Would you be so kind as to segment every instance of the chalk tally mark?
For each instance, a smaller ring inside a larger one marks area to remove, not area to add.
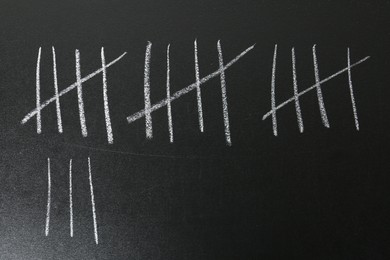
[[[98,236],[97,223],[96,212],[94,195],[94,191],[92,177],[91,164],[90,157],[88,157],[88,163],[89,177],[89,181],[91,198],[91,202],[93,221],[94,233],[95,243],[98,244]]]
[[[55,95],[56,109],[57,121],[58,131],[59,133],[63,133],[62,118],[60,102],[59,95],[58,85],[57,72],[56,57],[55,48],[53,47],[52,46],[53,65],[53,71],[54,83]]]
[[[318,103],[322,121],[324,126],[328,128],[330,127],[328,118],[324,102],[322,93],[320,80],[319,71],[319,67],[317,59],[316,50],[316,46],[315,44],[312,48],[313,58],[314,69],[316,85],[314,86],[316,87]]]
[[[297,121],[300,132],[303,132],[304,129],[302,116],[300,107],[299,98],[310,91],[316,88],[322,122],[325,127],[330,127],[322,94],[321,85],[342,74],[348,71],[348,79],[350,95],[356,130],[359,130],[359,124],[355,100],[352,83],[351,69],[356,66],[364,62],[370,58],[370,55],[352,64],[350,60],[350,49],[347,50],[347,67],[344,68],[329,76],[322,80],[320,80],[319,74],[318,63],[316,53],[316,45],[314,45],[312,49],[313,53],[313,59],[315,78],[315,84],[298,93],[295,51],[292,47],[292,61],[294,96],[276,106],[275,101],[275,73],[276,53],[277,47],[275,44],[275,50],[274,54],[272,75],[271,92],[271,110],[264,114],[262,120],[264,120],[271,116],[272,116],[273,131],[275,136],[277,136],[276,112],[291,102],[295,102],[295,108],[297,117]]]
[[[70,159],[69,166],[69,207],[70,225],[70,236],[73,237],[73,196],[72,177],[72,159]]]
[[[219,60],[219,66],[218,70],[217,70],[202,78],[201,78],[188,86],[172,94],[168,93],[166,98],[161,100],[153,105],[149,104],[150,98],[145,99],[145,109],[139,111],[130,116],[126,117],[129,124],[141,118],[145,117],[146,125],[146,135],[148,138],[148,131],[150,135],[151,123],[150,126],[147,122],[151,117],[151,113],[157,110],[166,106],[168,107],[168,111],[170,111],[171,102],[178,99],[196,89],[201,88],[203,84],[216,77],[220,76],[222,96],[223,111],[223,115],[225,130],[225,137],[227,145],[231,145],[230,129],[229,125],[228,108],[226,89],[225,71],[229,68],[254,48],[255,45],[250,46],[225,65],[223,65],[223,60],[221,47],[219,41],[217,45]],[[148,42],[145,58],[145,65],[151,56],[148,51],[148,47],[152,45]],[[195,57],[197,56],[197,45],[195,42],[194,47],[195,51]],[[195,58],[195,70],[197,72],[197,58]],[[145,69],[145,75],[149,75],[146,71],[150,69]],[[145,98],[151,94],[146,92]],[[198,73],[195,71],[195,79],[197,77]],[[168,112],[169,117],[171,117],[170,112]],[[173,137],[169,139],[173,141]],[[169,64],[168,60],[166,64]],[[171,135],[173,136],[173,130]],[[196,103],[200,104],[201,102]],[[145,84],[146,86],[149,84]]]
[[[145,53],[144,75],[144,93],[145,115],[145,120],[146,138],[148,139],[152,139],[153,137],[152,119],[151,112],[151,108],[150,87],[150,67],[151,51],[152,43],[148,42]]]
[[[172,116],[171,101],[170,82],[170,45],[168,45],[167,48],[167,73],[166,86],[167,106],[167,115],[168,123],[169,137],[170,143],[173,143],[174,139],[173,132],[173,125]]]
[[[63,132],[62,118],[61,114],[60,97],[77,88],[77,93],[79,113],[81,132],[83,137],[87,137],[88,133],[85,116],[83,94],[83,83],[84,83],[102,72],[103,84],[103,101],[105,116],[107,136],[108,143],[112,144],[114,140],[113,137],[108,100],[107,81],[106,70],[123,58],[127,53],[125,52],[114,60],[106,64],[105,57],[104,48],[101,49],[101,55],[102,67],[82,78],[81,75],[81,67],[80,54],[79,50],[75,49],[76,81],[61,91],[58,90],[56,55],[55,48],[52,46],[53,62],[54,88],[55,92],[54,96],[41,103],[40,90],[41,89],[40,78],[41,48],[39,48],[36,68],[36,108],[25,115],[20,124],[25,124],[35,116],[37,121],[37,134],[41,133],[42,129],[41,115],[41,111],[54,101],[56,103],[57,123],[59,133]]]
[[[302,117],[300,105],[299,101],[297,77],[296,66],[295,50],[296,49],[292,48],[292,65],[293,79],[294,97],[296,113],[298,126],[301,133],[303,133],[304,129],[303,119]]]
[[[48,158],[47,161],[47,200],[46,220],[45,225],[45,236],[49,236],[50,220],[51,200],[51,169],[50,158]]]
[[[37,134],[40,134],[41,132],[41,117],[40,90],[40,70],[41,52],[41,46],[38,51],[38,55],[36,67],[36,118],[37,130]]]
[[[199,68],[198,53],[197,40],[195,40],[194,43],[194,52],[195,72],[196,86],[197,102],[198,116],[199,124],[199,128],[201,132],[204,132],[203,112],[202,103],[201,89],[200,76]]]

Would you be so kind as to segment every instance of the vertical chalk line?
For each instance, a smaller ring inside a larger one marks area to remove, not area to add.
[[[94,234],[96,244],[98,244],[98,234],[97,227],[96,212],[95,205],[94,192],[92,180],[91,166],[90,157],[88,157],[89,178],[90,189],[91,197],[91,201],[93,218]]]
[[[277,121],[276,114],[275,90],[275,86],[276,68],[277,50],[277,45],[276,43],[274,48],[273,63],[272,70],[271,89],[271,106],[272,120],[273,130],[274,136],[277,136]]]
[[[48,185],[47,202],[46,220],[45,229],[45,235],[48,236],[49,232],[50,218],[51,200],[51,173],[50,158],[48,158],[47,161],[48,165],[47,174]]]
[[[359,123],[357,111],[354,94],[352,82],[351,69],[350,54],[350,50],[348,47],[347,55],[348,69],[348,73],[349,87],[351,100],[353,112],[355,124],[356,129],[359,131]]]
[[[73,237],[73,198],[72,177],[72,159],[70,159],[69,166],[69,204],[70,222],[70,236]]]
[[[37,134],[40,134],[41,132],[41,113],[40,94],[40,68],[41,52],[41,48],[40,46],[38,53],[38,55],[36,67],[36,111],[37,129]]]
[[[292,61],[293,79],[294,96],[296,112],[298,126],[301,133],[304,131],[304,127],[303,122],[300,105],[299,101],[298,88],[297,80],[296,65],[296,61],[295,50],[296,49],[292,48]]]
[[[315,44],[312,48],[314,69],[316,85],[317,95],[318,102],[321,116],[322,121],[324,126],[328,128],[330,127],[327,115],[326,109],[324,103],[323,98],[320,81],[318,64],[316,52],[316,46]]]
[[[167,106],[167,115],[168,119],[169,137],[170,141],[172,144],[174,140],[173,131],[173,125],[172,118],[171,103],[170,84],[170,45],[168,45],[167,48],[167,73],[166,86]]]
[[[152,139],[153,137],[152,118],[151,113],[151,109],[150,88],[150,67],[151,51],[152,43],[148,42],[146,49],[145,56],[144,78],[144,92],[145,114],[146,139]]]
[[[103,97],[104,105],[105,119],[107,135],[107,139],[109,144],[113,144],[114,138],[113,140],[113,135],[111,122],[110,115],[108,97],[107,83],[106,68],[105,55],[104,51],[104,47],[102,47],[101,50],[102,73],[103,87]]]
[[[229,117],[228,110],[227,96],[226,83],[224,69],[223,57],[222,52],[220,41],[221,40],[218,40],[217,45],[219,61],[220,78],[221,86],[222,105],[223,107],[223,117],[224,121],[225,135],[226,145],[231,146],[232,145],[230,129]]]
[[[80,67],[80,54],[78,49],[77,48],[75,52],[76,64],[76,77],[77,77],[76,81],[77,87],[78,103],[80,122],[81,129],[82,135],[83,137],[87,137],[88,133],[87,134],[87,129],[85,116],[84,109],[84,104],[82,90],[81,74]]]
[[[200,85],[201,85],[200,79],[199,64],[198,59],[198,55],[197,40],[195,40],[194,43],[194,52],[195,70],[195,74],[196,80],[195,85],[196,83],[197,102],[198,113],[199,123],[199,127],[201,132],[204,132],[203,113],[202,104],[201,89]]]
[[[55,49],[52,45],[53,66],[53,70],[54,84],[55,95],[56,107],[57,121],[58,131],[59,133],[63,133],[62,120],[60,102],[59,98],[58,83],[57,75],[56,56]]]

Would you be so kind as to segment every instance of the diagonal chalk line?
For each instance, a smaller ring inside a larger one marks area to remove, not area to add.
[[[124,53],[114,60],[107,64],[106,64],[105,68],[102,67],[95,71],[80,79],[80,82],[76,82],[72,84],[58,93],[58,95],[56,95],[42,103],[35,109],[31,111],[22,119],[21,124],[24,124],[29,121],[32,117],[37,116],[35,115],[40,116],[40,114],[41,110],[53,102],[54,102],[58,99],[57,98],[62,96],[66,94],[76,88],[79,84],[83,83],[97,75],[103,72],[103,70],[113,65],[124,57],[127,53],[128,52],[124,52]]]
[[[316,89],[319,84],[322,84],[332,79],[358,65],[362,63],[370,58],[370,56],[368,56],[348,66],[326,78],[318,82],[306,89],[293,96],[293,97],[288,99],[279,105],[275,107],[275,111],[280,109],[282,108],[289,103],[294,101],[299,97],[314,89]],[[270,110],[263,116],[262,120],[264,120],[271,116],[274,110]]]
[[[161,100],[150,108],[147,113],[149,113],[153,112],[167,105],[168,103],[173,101],[188,93],[197,88],[199,82],[200,86],[201,85],[214,78],[218,76],[220,76],[221,72],[226,70],[239,60],[246,54],[254,48],[255,44],[246,49],[224,66],[223,67],[204,77],[198,82],[193,83],[186,87],[180,90],[175,92],[171,97],[170,99],[165,99]],[[131,123],[145,116],[145,110],[143,109],[138,112],[137,112],[132,115],[127,117],[128,124],[129,123]]]

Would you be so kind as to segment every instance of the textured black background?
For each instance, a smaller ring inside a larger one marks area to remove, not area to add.
[[[234,0],[196,1],[105,1],[101,0],[33,1],[2,1],[0,8],[0,259],[371,259],[387,259],[385,250],[389,244],[389,161],[387,152],[389,133],[389,1],[238,1]],[[198,129],[195,91],[173,103],[175,144],[169,143],[165,108],[153,113],[154,139],[146,142],[144,120],[128,125],[125,118],[143,108],[143,78],[144,52],[147,41],[153,42],[151,73],[152,101],[156,102],[165,96],[165,48],[171,43],[172,92],[194,82],[193,43],[198,38],[201,77],[218,68],[216,41],[221,40],[225,62],[256,42],[256,48],[226,72],[227,87],[233,147],[225,146],[219,84],[218,78],[210,81],[203,88],[205,133],[201,134]],[[82,138],[79,127],[76,91],[62,97],[64,134],[57,133],[54,103],[42,112],[43,133],[37,136],[34,119],[22,126],[19,121],[35,106],[35,70],[37,51],[42,45],[42,100],[53,96],[51,46],[56,46],[59,84],[61,90],[75,81],[74,49],[80,49],[82,75],[100,67],[100,47],[105,46],[107,63],[127,50],[127,56],[108,70],[108,85],[115,145],[108,145],[106,140],[100,75],[85,84],[84,97],[89,137]],[[306,132],[298,133],[293,103],[278,112],[279,137],[272,136],[271,120],[262,121],[260,117],[270,109],[270,88],[273,47],[277,42],[279,49],[276,88],[278,103],[292,96],[291,47],[296,47],[299,89],[304,89],[314,83],[311,47],[316,43],[322,79],[346,66],[346,49],[350,46],[352,62],[369,55],[370,59],[352,70],[361,131],[355,131],[346,74],[326,83],[323,92],[331,129],[322,127],[315,92],[308,93],[300,99]],[[87,168],[87,157],[91,156],[98,219],[99,245],[94,243]],[[47,185],[46,161],[49,156],[52,160],[53,196],[49,237],[44,236]],[[69,238],[68,187],[68,164],[71,157],[74,161],[74,238]]]

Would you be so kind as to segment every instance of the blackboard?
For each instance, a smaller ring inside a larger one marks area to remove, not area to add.
[[[267,0],[163,1],[151,0],[135,1],[113,0],[51,1],[1,1],[0,8],[0,259],[371,259],[385,259],[389,240],[389,163],[387,150],[389,137],[389,25],[390,1],[273,1]]]

